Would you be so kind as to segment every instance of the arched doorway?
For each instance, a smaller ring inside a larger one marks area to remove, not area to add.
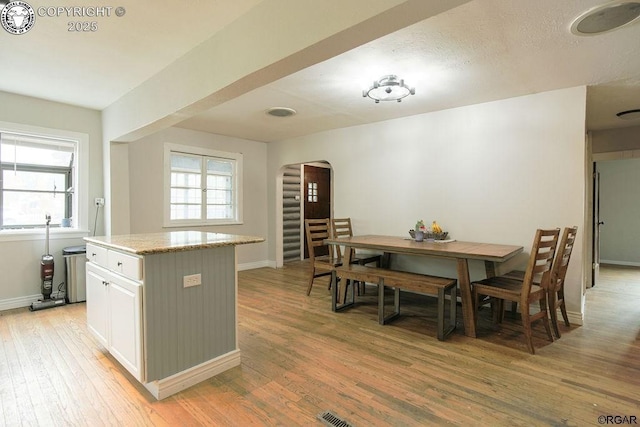
[[[277,178],[276,204],[277,208],[276,241],[276,266],[281,267],[287,262],[305,259],[304,218],[315,218],[332,217],[332,174],[331,165],[325,161],[317,161],[283,166]]]

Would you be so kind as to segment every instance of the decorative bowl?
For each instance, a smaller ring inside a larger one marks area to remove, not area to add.
[[[448,232],[435,233],[433,232],[428,231],[424,233],[424,239],[427,240],[446,240],[448,236]],[[409,232],[410,236],[414,239],[415,239],[415,230],[411,229]]]

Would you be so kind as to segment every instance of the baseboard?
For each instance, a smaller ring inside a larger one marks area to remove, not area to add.
[[[0,300],[0,311],[26,307],[30,306],[33,303],[43,297],[40,293],[36,295],[26,296],[15,298]]]
[[[584,317],[584,313],[581,313],[568,311],[567,314],[569,321],[571,325],[583,325]],[[562,325],[563,323],[562,316],[559,310],[558,311],[558,320]]]
[[[275,266],[275,262],[274,262],[267,260],[263,260],[265,261],[261,261],[249,263],[238,264],[238,271],[250,270],[260,268],[267,267],[276,268]]]
[[[157,400],[161,400],[201,382],[227,370],[240,365],[241,361],[240,350],[235,350],[226,354],[163,379],[143,384]]]
[[[603,264],[616,265],[627,266],[640,267],[640,263],[636,262],[618,261],[604,260],[600,260],[600,265],[602,266]]]

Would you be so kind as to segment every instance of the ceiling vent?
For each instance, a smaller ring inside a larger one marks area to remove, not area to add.
[[[290,108],[284,107],[273,107],[266,110],[266,114],[276,117],[289,117],[294,115],[297,113],[296,110]]]
[[[624,120],[635,120],[640,119],[640,109],[633,109],[631,110],[623,111],[616,114],[617,117]]]
[[[581,36],[588,36],[602,34],[622,27],[636,21],[640,14],[640,2],[616,1],[593,8],[579,16],[571,25],[571,32],[576,35]]]

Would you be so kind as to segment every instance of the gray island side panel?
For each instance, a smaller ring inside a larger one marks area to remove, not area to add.
[[[145,255],[145,282],[143,298],[143,308],[145,323],[146,382],[162,379],[236,350],[235,246],[223,246],[196,250]],[[202,285],[183,288],[183,276],[200,273],[202,277]]]

